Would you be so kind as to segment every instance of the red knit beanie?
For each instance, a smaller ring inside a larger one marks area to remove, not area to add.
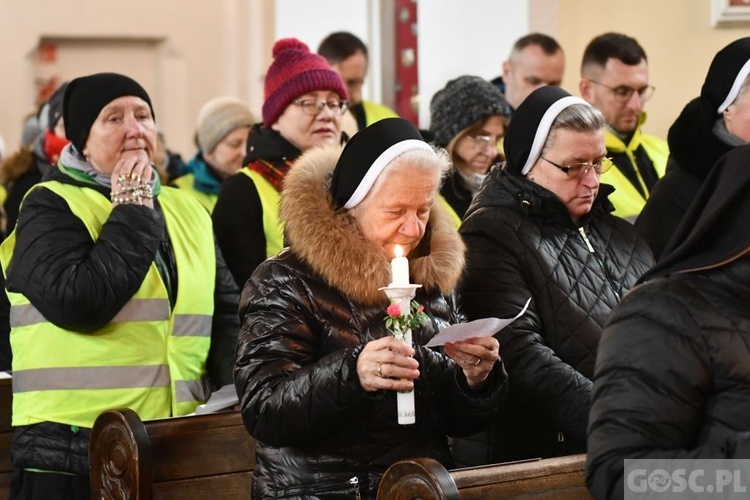
[[[311,91],[329,90],[337,92],[343,101],[349,98],[343,81],[339,75],[322,56],[310,52],[306,44],[295,38],[285,38],[277,41],[274,45],[272,53],[274,59],[265,75],[264,96],[264,102],[262,110],[263,122],[265,126],[269,127],[277,121],[280,116],[292,101]]]

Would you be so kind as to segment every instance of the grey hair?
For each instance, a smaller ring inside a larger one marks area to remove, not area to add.
[[[590,105],[581,103],[572,105],[566,108],[557,116],[553,122],[542,150],[542,155],[552,147],[554,141],[555,133],[558,129],[563,129],[578,132],[582,132],[595,131],[601,129],[605,126],[606,122],[601,112],[596,108]]]
[[[444,148],[431,144],[432,151],[423,148],[409,150],[395,157],[382,171],[369,191],[368,196],[372,193],[377,191],[389,174],[398,171],[405,166],[416,167],[423,171],[432,173],[439,172],[438,190],[447,177],[452,167],[452,163],[448,154]]]

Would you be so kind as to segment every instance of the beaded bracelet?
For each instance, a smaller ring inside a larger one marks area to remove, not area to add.
[[[150,184],[142,182],[141,177],[132,173],[129,177],[119,175],[118,180],[120,189],[116,192],[112,191],[110,195],[112,203],[121,204],[143,204],[143,200],[149,199],[153,199],[153,193]]]

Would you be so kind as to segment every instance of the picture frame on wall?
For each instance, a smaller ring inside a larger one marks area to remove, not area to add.
[[[744,23],[750,26],[750,0],[712,0],[712,14],[711,18],[713,27],[723,27],[739,23]]]

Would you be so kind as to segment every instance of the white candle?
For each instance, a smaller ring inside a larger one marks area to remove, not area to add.
[[[409,425],[414,424],[416,420],[415,415],[415,402],[414,391],[413,389],[409,391],[399,391],[397,394],[397,417],[399,425]],[[405,337],[404,342],[411,347],[412,344],[412,334],[411,330],[408,330]],[[408,298],[404,301],[408,308],[409,300]]]
[[[403,254],[403,250],[401,246],[395,245],[394,249],[395,257],[391,262],[391,274],[392,272],[391,286],[403,286],[409,284],[409,266],[408,259]]]

